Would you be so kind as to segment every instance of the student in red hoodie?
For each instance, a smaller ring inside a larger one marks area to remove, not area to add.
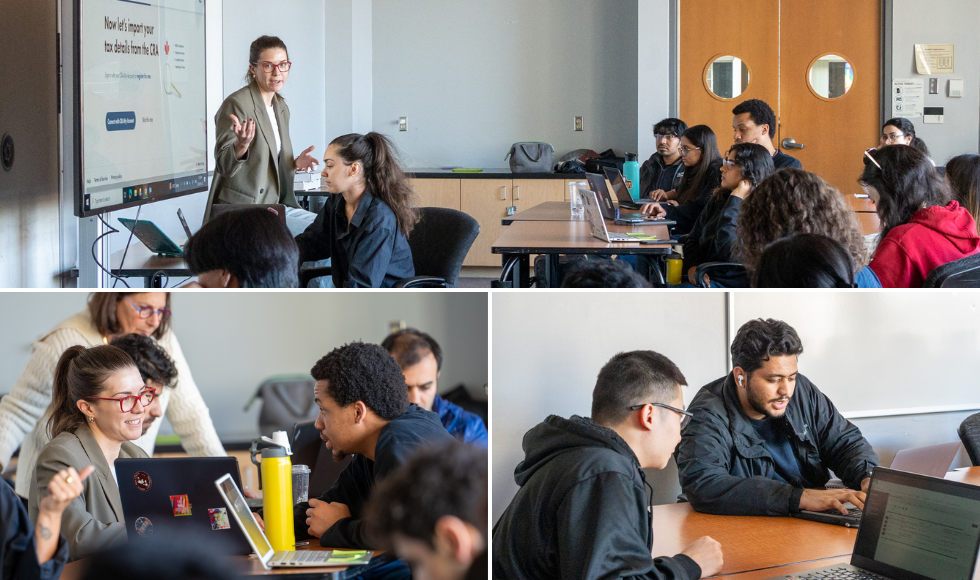
[[[968,211],[952,199],[951,191],[925,155],[907,145],[892,145],[865,153],[865,167],[859,182],[875,203],[882,226],[879,244],[869,266],[878,277],[883,287],[921,287],[924,280],[934,268],[976,253],[980,250],[980,242],[975,221]]]

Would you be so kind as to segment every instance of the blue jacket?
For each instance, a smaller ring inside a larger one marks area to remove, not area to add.
[[[437,413],[446,430],[455,438],[465,443],[488,448],[488,434],[482,419],[476,414],[469,412],[454,404],[436,395],[433,404],[433,411]]]

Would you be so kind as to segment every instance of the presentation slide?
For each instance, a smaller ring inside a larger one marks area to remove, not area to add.
[[[76,214],[87,215],[206,190],[207,186],[207,144],[204,0],[160,0],[149,2],[130,0],[79,0],[80,30],[80,74],[82,141],[82,188]]]

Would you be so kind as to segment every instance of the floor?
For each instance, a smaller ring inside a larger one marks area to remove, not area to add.
[[[498,279],[500,274],[500,267],[484,267],[464,266],[460,273],[458,283],[458,288],[490,288],[492,281]]]

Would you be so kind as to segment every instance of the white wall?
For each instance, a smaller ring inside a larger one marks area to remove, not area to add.
[[[596,1],[592,0],[495,0],[491,2],[458,2],[450,0],[373,0],[374,43],[374,130],[393,136],[411,167],[437,167],[451,165],[494,168],[506,167],[504,157],[514,141],[547,141],[554,145],[557,157],[577,148],[636,150],[637,72],[637,0]],[[585,132],[574,132],[574,116],[584,116]],[[408,116],[408,132],[397,132],[398,117]]]
[[[485,399],[483,385],[488,382],[488,300],[485,292],[408,293],[388,294],[370,293],[244,292],[185,292],[173,295],[173,327],[222,441],[243,441],[257,435],[259,404],[246,413],[241,411],[263,378],[276,374],[307,373],[316,361],[332,349],[352,340],[378,343],[387,335],[389,322],[404,320],[407,324],[431,333],[444,349],[444,363],[438,390],[446,392],[463,382],[474,396]],[[55,293],[7,293],[0,302],[0,316],[7,328],[18,330],[0,334],[0,392],[8,393],[28,361],[31,342],[41,337],[58,322],[84,308],[88,293],[63,291]]]
[[[980,146],[980,37],[976,33],[980,20],[980,4],[974,0],[945,0],[940,3],[931,3],[927,10],[922,2],[911,0],[894,0],[893,46],[893,78],[920,78],[925,80],[928,93],[928,76],[915,75],[914,44],[955,44],[955,75],[931,75],[939,78],[940,95],[925,95],[925,106],[942,106],[945,110],[945,124],[924,125],[921,117],[912,119],[918,136],[926,142],[936,163],[942,165],[951,157],[966,153],[977,153]],[[950,78],[964,79],[964,98],[952,99],[947,97],[947,83]]]
[[[670,57],[670,46],[669,3],[662,0],[638,0],[638,19],[637,95],[638,104],[637,119],[637,146],[641,163],[657,150],[653,135],[653,125],[669,116],[670,85],[669,81]]]

